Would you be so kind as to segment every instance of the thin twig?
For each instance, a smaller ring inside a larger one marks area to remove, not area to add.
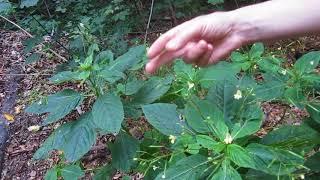
[[[152,0],[150,12],[148,21],[146,30],[144,39],[144,43],[145,45],[147,41],[148,31],[149,29],[152,16],[154,4],[154,0]]]
[[[44,0],[45,5],[49,16],[51,19],[52,16],[49,10],[48,6],[46,2],[46,0]]]
[[[35,16],[31,16],[40,26],[42,28],[53,40],[54,41],[63,48],[69,53],[69,49],[67,48],[57,40],[50,35],[49,34],[51,33],[49,32],[48,32],[46,28],[43,26],[45,25],[43,25],[35,18],[33,17]]]
[[[158,33],[162,33],[163,32],[168,31],[168,29],[160,29],[162,30],[157,30],[148,32],[148,34]],[[134,32],[130,32],[127,34],[145,34],[145,32],[141,31],[138,31]]]
[[[30,37],[33,38],[34,36],[20,26],[12,21],[1,15],[0,16],[0,17],[4,19],[15,26],[21,30]],[[49,48],[48,50],[62,60],[66,62],[68,61],[67,59],[63,57],[59,54],[53,50]],[[43,43],[40,43],[40,45],[45,46]]]
[[[0,16],[0,17],[4,19],[18,28],[28,35],[30,37],[34,37],[32,35],[20,26],[12,21],[1,15]]]

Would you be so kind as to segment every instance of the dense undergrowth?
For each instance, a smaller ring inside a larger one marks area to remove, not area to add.
[[[66,89],[40,99],[29,106],[25,112],[38,114],[49,113],[43,123],[43,127],[59,121],[79,106],[89,97],[96,100],[79,119],[65,123],[56,129],[41,146],[34,155],[35,160],[48,158],[53,150],[60,150],[62,161],[47,172],[45,179],[77,179],[84,175],[84,170],[81,166],[81,159],[95,143],[99,135],[112,134],[116,136],[115,141],[107,144],[113,161],[94,170],[94,179],[109,179],[117,170],[127,174],[138,172],[143,174],[145,179],[310,179],[316,179],[319,172],[320,114],[320,102],[319,98],[320,78],[317,68],[320,60],[320,52],[309,52],[298,59],[292,67],[282,65],[286,60],[265,51],[262,43],[255,43],[248,51],[240,50],[232,53],[229,60],[207,68],[200,68],[185,64],[180,60],[176,60],[173,66],[154,76],[142,75],[146,59],[145,53],[147,44],[143,44],[144,39],[129,39],[130,32],[145,32],[151,3],[143,1],[133,0],[128,3],[122,0],[104,1],[49,1],[25,0],[18,2],[0,1],[0,10],[7,16],[12,18],[26,30],[30,31],[35,36],[25,41],[25,53],[34,53],[27,58],[26,63],[35,63],[39,58],[33,47],[40,43],[44,44],[42,51],[50,57],[49,49],[58,46],[64,48],[68,56],[67,60],[50,80],[52,84],[75,83],[85,86],[84,90]],[[307,110],[310,116],[303,120],[300,125],[284,125],[276,128],[263,137],[257,135],[265,118],[260,106],[262,102],[276,102]],[[174,1],[166,0],[153,6],[154,14],[164,14],[169,11],[169,18],[174,24],[176,19],[213,8],[223,8],[223,1],[200,1],[184,0]],[[138,139],[130,134],[125,122],[129,119],[139,120],[143,115],[154,129],[146,131],[142,139]],[[14,28],[12,24],[5,22],[3,28]],[[49,36],[49,41],[43,42],[43,36]],[[64,38],[69,44],[59,41]],[[161,16],[154,15],[155,19]]]

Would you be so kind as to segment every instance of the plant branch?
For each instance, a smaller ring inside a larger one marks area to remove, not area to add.
[[[52,17],[52,16],[49,10],[48,6],[46,2],[46,0],[44,0],[44,1],[46,8],[47,11],[50,18]]]
[[[7,21],[8,22],[15,26],[21,30],[31,38],[35,37],[34,36],[20,26],[14,22],[1,15],[0,16],[0,17]],[[48,50],[59,58],[65,62],[69,61],[68,60],[62,56],[61,55],[50,48]],[[42,44],[41,42],[40,44],[44,46],[43,42]]]
[[[145,45],[147,41],[148,31],[149,29],[152,16],[154,4],[154,0],[152,0],[150,12],[149,16],[146,30],[144,39],[144,43]]]

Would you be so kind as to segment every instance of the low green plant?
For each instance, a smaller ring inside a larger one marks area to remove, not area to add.
[[[88,56],[82,61],[76,59],[77,65],[72,70],[59,72],[49,79],[52,83],[57,84],[72,82],[77,83],[85,87],[83,92],[78,92],[71,89],[65,89],[40,100],[27,107],[26,112],[39,114],[48,113],[47,117],[44,121],[43,125],[48,125],[58,121],[77,108],[81,106],[86,98],[96,99],[93,105],[89,104],[87,105],[90,110],[85,113],[80,115],[79,119],[75,121],[64,123],[53,132],[37,151],[34,155],[34,159],[42,159],[48,157],[53,150],[61,150],[66,161],[71,163],[76,162],[87,153],[95,142],[99,134],[118,134],[114,143],[110,144],[113,160],[113,166],[114,168],[126,171],[131,167],[136,152],[139,148],[139,142],[126,133],[127,129],[123,124],[125,117],[132,118],[141,116],[141,105],[152,103],[158,99],[167,92],[172,81],[172,77],[169,76],[164,78],[156,77],[151,77],[146,80],[142,80],[136,73],[142,67],[145,57],[145,46],[137,46],[132,48],[125,54],[115,59],[111,51],[99,51],[98,45],[94,44],[87,51]],[[129,142],[124,145],[123,142]]]
[[[318,172],[315,161],[318,157],[318,153],[308,158],[313,152],[317,152],[319,145],[319,129],[314,123],[319,122],[319,103],[317,99],[319,76],[316,70],[320,56],[320,52],[310,52],[298,59],[292,68],[282,68],[279,60],[266,62],[274,57],[263,56],[263,44],[255,44],[248,53],[241,54],[237,52],[232,53],[232,63],[222,62],[215,66],[205,69],[194,68],[180,63],[176,64],[176,80],[173,86],[178,82],[178,89],[185,91],[190,91],[182,106],[169,103],[157,103],[143,106],[143,111],[149,123],[162,134],[166,135],[167,139],[160,137],[158,142],[153,142],[145,152],[140,153],[139,164],[142,168],[145,176],[151,179],[255,179],[259,178],[270,179],[297,179],[306,177],[311,178]],[[260,106],[263,101],[276,101],[300,108],[307,109],[311,117],[304,120],[301,125],[284,125],[276,128],[263,137],[257,135],[265,118]],[[196,83],[199,88],[196,92],[189,88],[194,77],[198,77]],[[207,92],[205,96],[199,95],[199,90]],[[257,79],[255,75],[262,75],[263,79]],[[314,122],[311,126],[309,122]]]

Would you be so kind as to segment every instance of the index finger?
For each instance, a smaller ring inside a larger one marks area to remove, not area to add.
[[[160,54],[165,49],[167,42],[169,42],[175,35],[178,31],[179,26],[176,27],[168,31],[164,34],[159,37],[152,45],[149,49],[147,53],[148,58],[151,59],[152,59]]]

